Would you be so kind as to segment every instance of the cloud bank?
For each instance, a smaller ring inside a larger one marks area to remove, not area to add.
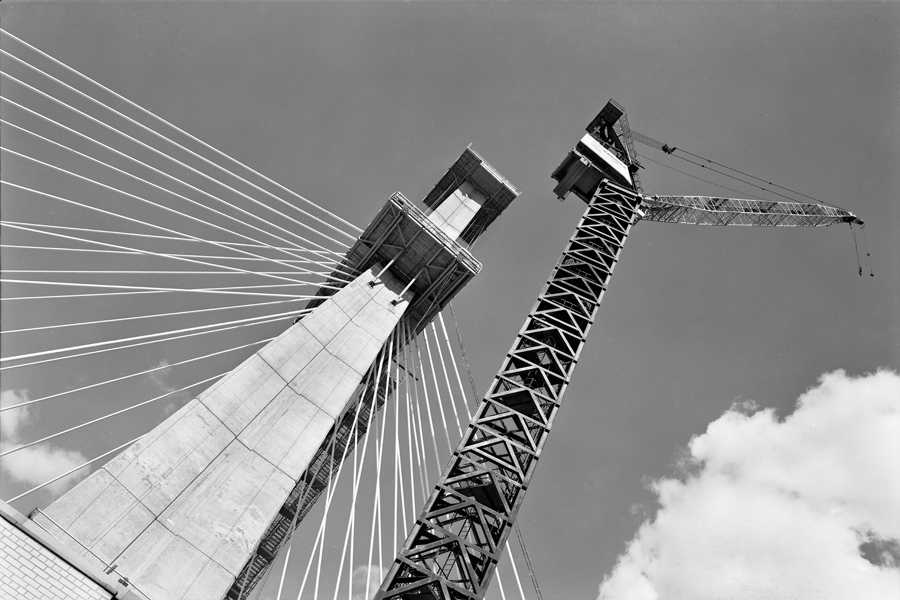
[[[13,453],[0,459],[0,473],[27,489],[43,483],[86,462],[87,458],[79,452],[54,446],[50,443],[42,443]],[[4,451],[24,442],[21,435],[22,429],[32,421],[34,416],[30,406],[6,411],[0,413],[0,448]],[[89,469],[82,469],[49,485],[45,488],[56,497],[89,474]],[[0,392],[0,406],[6,407],[28,401],[27,390],[8,390]],[[14,495],[4,490],[3,496],[8,498]]]
[[[387,569],[382,569],[378,565],[362,565],[357,567],[353,570],[351,582],[353,593],[352,600],[365,600],[374,596],[387,573]],[[366,597],[367,585],[369,593]]]
[[[900,599],[900,397],[900,375],[886,370],[854,379],[840,370],[822,376],[817,386],[802,394],[793,413],[781,421],[772,409],[758,410],[752,406],[735,406],[690,441],[681,476],[653,483],[660,507],[654,520],[645,522],[600,587],[599,600],[677,598],[737,598]]]

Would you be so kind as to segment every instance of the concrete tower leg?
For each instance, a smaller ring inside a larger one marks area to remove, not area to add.
[[[361,275],[133,445],[50,506],[34,519],[91,560],[86,548],[111,565],[154,600],[190,598],[221,598],[231,585],[315,453],[345,409],[386,340],[409,305],[411,291],[400,297],[404,283],[375,264]]]
[[[467,149],[425,199],[428,215],[398,193],[393,196],[346,254],[340,271],[361,274],[332,295],[316,299],[309,314],[122,453],[32,518],[100,570],[109,565],[151,600],[213,600],[249,591],[268,567],[289,526],[282,527],[285,514],[308,509],[316,495],[306,497],[304,508],[293,492],[306,482],[311,464],[358,398],[370,399],[359,387],[402,316],[419,332],[481,268],[462,244],[470,244],[519,193],[474,151]],[[377,394],[371,394],[372,410],[377,409]]]

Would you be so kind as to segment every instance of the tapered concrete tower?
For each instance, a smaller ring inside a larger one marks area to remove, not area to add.
[[[374,396],[368,375],[387,338],[403,318],[410,331],[420,331],[482,267],[466,249],[519,193],[472,149],[467,149],[425,199],[425,213],[396,192],[349,251],[333,281],[344,287],[312,302],[313,311],[114,459],[33,518],[99,569],[108,564],[151,600],[236,598],[249,591],[267,568],[283,538],[315,501],[336,465],[326,459],[353,444],[350,434],[355,418],[361,421],[385,399]]]

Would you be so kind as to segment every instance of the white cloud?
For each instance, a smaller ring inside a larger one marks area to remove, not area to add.
[[[0,412],[0,439],[12,439],[16,436],[19,429],[23,423],[28,419],[28,408],[22,408]],[[0,392],[0,407],[8,407],[28,401],[28,390],[19,390],[18,392],[10,390]]]
[[[0,467],[6,475],[30,488],[45,482],[86,462],[86,457],[79,452],[55,447],[35,446],[23,449],[13,454],[3,457]],[[44,487],[54,496],[58,496],[89,474],[89,469],[83,469]]]
[[[86,462],[86,457],[79,452],[56,447],[47,442],[19,450],[0,459],[0,473],[26,488],[30,488],[43,483]],[[4,451],[23,443],[20,430],[31,422],[32,416],[31,406],[0,412],[0,448]],[[89,474],[89,469],[83,469],[45,487],[56,497]],[[0,406],[4,407],[29,401],[27,390],[7,390],[0,392]]]
[[[900,376],[887,370],[853,379],[840,370],[822,376],[818,385],[801,396],[793,413],[781,421],[771,409],[756,410],[745,403],[731,409],[690,442],[682,476],[653,483],[661,505],[653,521],[645,521],[612,572],[601,582],[600,600],[676,598],[836,598],[900,599]]]
[[[144,376],[145,381],[162,392],[167,393],[173,392],[178,388],[170,382],[172,373],[172,369],[168,360],[164,359],[159,362],[155,368],[159,370],[148,373]],[[164,408],[164,413],[167,418],[192,398],[188,392],[182,391],[169,396],[169,400]]]
[[[378,565],[362,565],[354,569],[352,576],[352,589],[354,593],[351,600],[363,600],[373,597],[379,588],[384,578],[387,573],[387,569],[382,570]],[[368,597],[366,594],[367,580],[368,578]]]
[[[174,389],[169,382],[172,370],[169,361],[163,358],[156,366],[155,369],[159,369],[148,373],[144,376],[148,382],[161,389],[167,391]]]

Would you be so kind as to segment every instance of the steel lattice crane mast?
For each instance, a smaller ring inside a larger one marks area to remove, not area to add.
[[[554,191],[561,200],[571,191],[589,205],[503,362],[500,369],[378,591],[376,599],[445,600],[478,600],[483,599],[532,477],[612,273],[630,229],[638,220],[714,225],[783,226],[826,226],[837,223],[863,224],[853,213],[842,209],[813,204],[701,197],[647,196],[640,189],[631,134],[623,108],[611,99],[589,126],[586,134],[551,175],[558,183]]]

